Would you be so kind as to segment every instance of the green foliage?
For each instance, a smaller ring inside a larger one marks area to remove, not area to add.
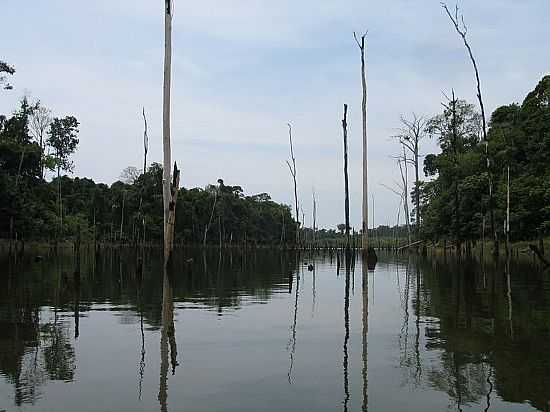
[[[48,142],[49,146],[54,149],[56,166],[59,170],[68,171],[73,171],[73,164],[69,157],[74,153],[79,142],[77,136],[79,123],[75,117],[71,116],[67,116],[63,118],[54,118],[50,126]]]
[[[2,88],[6,90],[10,90],[14,88],[13,87],[7,80],[7,76],[9,75],[13,75],[15,72],[15,68],[7,63],[1,60],[0,61],[0,88]]]
[[[550,76],[545,76],[533,91],[529,93],[521,105],[513,104],[497,108],[492,115],[488,132],[488,153],[490,160],[490,171],[493,177],[495,225],[502,235],[506,214],[507,192],[507,169],[510,168],[510,227],[512,240],[531,239],[550,233],[550,125]],[[482,238],[483,216],[488,216],[489,204],[489,176],[485,159],[485,144],[479,140],[479,116],[469,104],[459,101],[456,119],[454,123],[448,108],[429,122],[430,132],[438,138],[441,154],[427,154],[424,163],[424,173],[435,178],[422,186],[424,217],[422,230],[425,237],[433,239],[458,237],[463,240],[473,240]],[[490,238],[488,221],[486,217],[486,235]],[[449,223],[455,222],[458,214],[458,225]]]

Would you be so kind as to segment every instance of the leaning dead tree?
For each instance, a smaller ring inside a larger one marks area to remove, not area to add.
[[[171,44],[172,36],[172,13],[173,9],[172,0],[165,0],[165,44],[164,67],[163,102],[163,195],[164,217],[164,262],[166,267],[169,263],[173,249],[174,230],[175,224],[176,202],[179,185],[180,173],[175,162],[173,168],[173,174],[170,173],[171,161],[171,141],[170,126],[171,98],[171,58],[172,48]]]
[[[416,225],[415,226],[415,232],[417,240],[419,239],[419,235],[421,223],[420,186],[420,142],[426,135],[426,119],[413,113],[410,119],[401,116],[400,120],[402,125],[396,137],[403,148],[409,152],[410,156],[408,159],[409,163],[413,165],[415,173],[414,201],[416,209],[415,216]]]
[[[459,11],[458,5],[455,5],[454,13],[451,12],[445,3],[440,3],[453,25],[457,33],[461,38],[467,51],[475,73],[477,93],[477,97],[480,107],[482,118],[482,134],[485,147],[486,166],[488,174],[489,207],[491,231],[493,236],[494,248],[493,253],[498,255],[498,234],[495,226],[493,194],[493,179],[490,159],[488,151],[487,125],[485,111],[481,89],[479,71],[472,50],[467,39],[467,27],[464,20],[464,16]]]
[[[297,182],[296,161],[294,155],[293,149],[292,134],[292,127],[290,123],[287,123],[289,131],[289,140],[290,148],[291,162],[287,160],[286,162],[289,168],[291,176],[292,176],[294,185],[295,210],[296,214],[296,220],[297,224],[296,229],[296,236],[295,241],[297,246],[299,245],[300,237],[300,226],[299,207],[297,191]]]
[[[350,235],[349,212],[349,193],[348,170],[347,133],[347,104],[344,104],[344,111],[342,123],[343,133],[344,157],[344,171],[345,193],[345,226],[346,246],[346,250],[349,250],[350,246]]]
[[[368,167],[367,144],[367,85],[366,76],[365,53],[365,42],[366,32],[362,35],[359,41],[355,32],[354,33],[354,38],[360,50],[361,60],[361,72],[362,94],[362,138],[363,156],[362,163],[363,171],[362,182],[363,186],[362,207],[362,249],[369,251],[368,220]]]

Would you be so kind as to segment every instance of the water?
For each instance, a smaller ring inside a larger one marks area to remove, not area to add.
[[[74,265],[71,257],[24,263],[15,270],[2,260],[0,279],[0,409],[34,411],[181,411],[420,411],[435,410],[550,411],[550,276],[528,263],[490,265],[401,256],[382,255],[374,271],[364,271],[360,259],[348,275],[329,255],[312,257],[261,251],[248,254],[210,251],[208,255],[176,256],[177,270],[171,280],[163,277],[159,257],[151,252],[140,276],[135,257],[130,253],[105,252],[96,259],[84,253],[80,281],[72,276]],[[307,265],[313,263],[316,269],[309,271]]]

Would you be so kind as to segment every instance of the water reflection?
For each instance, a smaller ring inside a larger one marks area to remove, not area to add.
[[[0,264],[8,270],[0,275],[0,399],[6,394],[16,407],[57,410],[66,401],[81,399],[97,381],[107,380],[116,389],[117,397],[108,400],[135,410],[172,410],[189,404],[191,410],[216,410],[223,404],[229,410],[333,410],[336,406],[348,410],[413,410],[516,410],[518,403],[526,410],[548,411],[550,392],[550,274],[538,271],[528,262],[508,260],[501,263],[455,262],[451,257],[381,256],[374,272],[361,259],[348,265],[340,255],[298,257],[293,253],[277,253],[258,250],[251,253],[235,250],[175,254],[174,273],[159,278],[161,255],[149,250],[142,260],[128,250],[106,250],[99,253],[83,253],[79,271],[71,257],[47,258],[43,262],[23,261],[14,267],[2,260]],[[354,295],[354,264],[361,265],[361,294]],[[377,303],[368,296],[375,291],[370,279],[377,284]],[[102,347],[100,336],[112,337],[112,342]],[[47,382],[59,383],[55,392]],[[137,348],[126,357],[127,347]]]
[[[162,315],[162,321],[160,345],[161,362],[160,363],[160,380],[158,398],[160,405],[160,410],[164,412],[168,410],[167,400],[168,398],[168,372],[169,364],[168,358],[170,354],[171,375],[175,375],[176,366],[178,366],[177,355],[177,348],[175,336],[174,315],[174,308],[173,303],[172,288],[168,273],[164,270],[163,280]]]

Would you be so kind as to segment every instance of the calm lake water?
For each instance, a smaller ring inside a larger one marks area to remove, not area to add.
[[[381,255],[374,270],[368,271],[358,259],[348,274],[328,254],[314,257],[263,251],[248,253],[210,251],[207,255],[175,256],[177,270],[170,279],[163,277],[159,256],[151,252],[140,276],[135,256],[128,252],[104,252],[96,258],[83,252],[80,281],[73,278],[74,264],[71,257],[25,262],[15,270],[4,260],[0,264],[0,410],[59,411],[415,411],[550,411],[550,275],[527,263],[481,265],[477,263],[411,256]]]

